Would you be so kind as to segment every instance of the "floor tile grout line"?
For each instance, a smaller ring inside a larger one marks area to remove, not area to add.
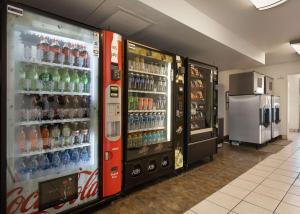
[[[283,201],[283,200],[286,196],[293,185],[298,178],[300,173],[298,173],[298,175],[295,179],[293,183],[291,184],[289,188],[286,192],[282,199],[281,199],[279,203],[274,210],[273,213],[274,214],[277,209],[279,206]],[[294,152],[293,155],[295,154]]]
[[[233,209],[239,205],[243,200],[256,190],[259,185],[263,185],[262,184],[267,178],[266,176],[263,181],[259,183],[256,187],[245,196],[237,205],[230,210],[230,212],[234,210]],[[280,201],[276,207],[273,212],[274,213],[281,202],[289,190],[288,190],[284,196],[281,201],[279,200]],[[278,168],[270,167],[275,169],[268,175],[268,176],[272,174],[276,169],[280,169],[279,168],[283,163],[282,164],[277,167]],[[249,202],[245,201],[246,202],[258,207],[259,207],[261,206],[258,206]],[[261,207],[261,208],[268,210],[270,210],[262,207]],[[248,170],[248,171],[255,167],[256,165],[255,166]],[[294,151],[294,153],[290,155],[290,157],[295,153]],[[263,159],[265,160],[269,158],[268,156],[267,158]],[[258,165],[260,163],[259,161]],[[297,179],[296,177],[295,181]],[[295,182],[294,180],[293,184]],[[299,174],[298,175],[299,177]]]
[[[218,204],[213,201],[207,200],[207,196],[203,201],[207,201],[225,209],[229,212],[234,212],[233,209],[243,201],[258,207],[260,206],[253,204],[250,202],[244,201],[244,199],[249,196],[248,195],[252,193],[267,179],[269,179],[273,181],[283,183],[289,185],[290,185],[289,188],[282,199],[280,200],[276,199],[260,193],[257,193],[267,197],[276,200],[280,201],[273,212],[275,212],[279,205],[283,200],[283,199],[299,177],[299,172],[295,172],[294,170],[289,170],[285,168],[279,168],[282,167],[284,163],[285,164],[289,164],[298,169],[297,165],[291,164],[287,162],[291,162],[290,159],[296,159],[298,158],[294,158],[295,153],[299,152],[300,150],[300,146],[296,148],[297,149],[292,152],[288,152],[285,148],[294,148],[294,145],[293,147],[289,146],[290,147],[284,146],[284,148],[273,155],[279,154],[281,151],[283,155],[288,154],[288,157],[285,159],[280,159],[272,158],[271,155],[258,162],[253,166],[245,172],[237,177],[238,178],[244,181],[249,182],[250,182],[257,185],[251,190],[232,184],[228,183],[222,187],[221,188],[221,189],[229,185],[249,191],[249,193],[247,194],[241,199],[229,194],[220,191],[220,189],[213,193],[215,193],[220,192],[227,195],[235,198],[239,200],[240,202],[230,210],[229,209]],[[250,175],[257,176],[263,178],[263,180],[259,183],[255,183],[249,180],[244,179],[239,177],[246,173],[255,167],[262,162],[269,160],[274,160],[274,162],[282,162],[277,166],[275,167],[271,165],[260,165],[263,167],[270,168],[272,169],[268,175],[267,176],[263,176],[249,173]],[[280,174],[277,175],[283,176],[294,179],[294,182],[291,184],[283,182],[279,180],[274,180],[269,177],[274,174],[276,170],[285,170],[283,171],[298,173],[297,177],[296,178]],[[262,208],[266,210],[270,210],[266,208],[264,208],[266,207],[261,207]],[[194,214],[195,212],[196,211],[190,209]],[[231,182],[235,180],[235,179],[231,181]],[[198,204],[202,202],[200,200],[200,202]],[[231,167],[226,167],[229,168]],[[213,173],[216,174],[218,173]],[[265,186],[268,187],[270,186]]]

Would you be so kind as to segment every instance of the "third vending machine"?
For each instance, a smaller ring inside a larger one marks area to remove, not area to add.
[[[174,167],[173,166],[174,154],[172,138],[173,120],[173,101],[172,97],[173,79],[173,56],[158,50],[139,44],[130,41],[126,41],[125,54],[125,103],[124,119],[127,118],[125,122],[124,137],[124,159],[125,163],[124,176],[124,186],[125,190],[129,189],[140,184],[154,179],[172,172]]]
[[[197,162],[205,157],[209,157],[212,159],[213,155],[216,151],[217,131],[217,92],[216,85],[218,80],[217,75],[217,68],[203,63],[188,59],[187,62],[187,71],[186,80],[187,84],[186,99],[187,118],[186,123],[186,161],[187,165]]]

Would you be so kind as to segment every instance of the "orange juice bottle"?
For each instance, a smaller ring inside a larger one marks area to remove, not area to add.
[[[22,127],[18,130],[17,137],[17,143],[20,154],[21,153],[25,152],[26,139],[26,135],[23,127]]]
[[[31,151],[33,151],[37,150],[38,146],[38,134],[37,130],[35,126],[32,126],[29,131],[28,133],[28,137],[31,147]]]
[[[47,126],[42,126],[40,132],[41,130],[41,136],[43,145],[43,149],[49,149],[49,136],[50,134],[48,129]]]

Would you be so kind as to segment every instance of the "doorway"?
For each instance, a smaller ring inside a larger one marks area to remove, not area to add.
[[[288,107],[288,122],[287,120],[288,130],[287,128],[289,138],[295,135],[295,134],[299,134],[300,130],[300,74],[295,74],[293,75],[288,75],[288,101],[287,105]]]

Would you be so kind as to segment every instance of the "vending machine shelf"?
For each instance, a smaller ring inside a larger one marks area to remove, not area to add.
[[[147,131],[152,131],[166,129],[166,127],[156,127],[154,128],[148,128],[142,129],[132,130],[128,130],[128,133],[142,132]]]
[[[16,158],[27,157],[37,155],[41,155],[41,154],[57,152],[66,150],[71,149],[86,147],[91,146],[91,143],[87,143],[89,142],[85,143],[73,145],[60,147],[57,147],[49,149],[45,149],[33,151],[23,153],[15,155]]]
[[[68,92],[52,91],[39,91],[23,90],[18,90],[17,93],[19,94],[32,95],[30,94],[46,95],[57,95],[66,96],[64,95],[73,96],[91,96],[91,93],[85,93],[81,92],[83,93],[77,92]]]
[[[52,67],[65,68],[79,70],[85,71],[89,71],[92,69],[85,67],[73,66],[71,65],[61,64],[49,62],[40,61],[36,61],[23,59],[23,60],[19,61],[23,63],[28,63],[37,65],[48,66]]]
[[[166,110],[164,109],[160,109],[162,110],[128,110],[129,113],[157,113],[166,112]]]
[[[156,94],[164,95],[168,94],[165,92],[151,91],[136,90],[135,90],[128,90],[128,92],[135,93],[139,93],[152,94]]]
[[[154,73],[144,71],[133,69],[129,69],[129,72],[133,72],[141,74],[151,75],[155,76],[164,77],[168,77],[166,75]]]
[[[65,119],[49,120],[41,120],[33,121],[29,121],[19,122],[15,124],[18,126],[25,126],[38,125],[49,124],[66,123],[82,122],[86,122],[90,121],[90,118],[74,118],[72,119]]]

